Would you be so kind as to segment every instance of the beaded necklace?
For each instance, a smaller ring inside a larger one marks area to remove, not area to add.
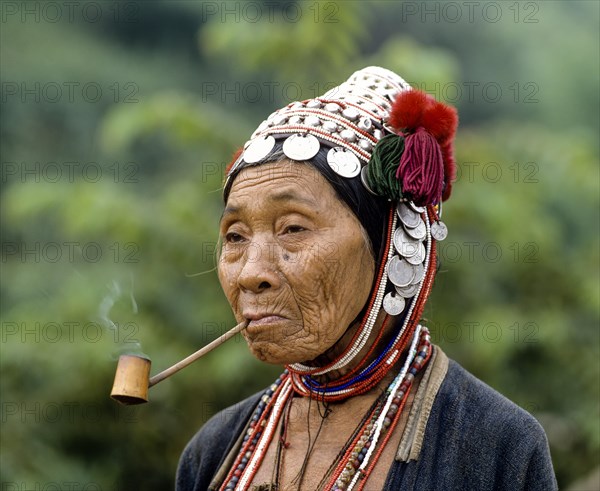
[[[332,466],[322,481],[323,485],[318,488],[328,491],[362,490],[393,431],[397,424],[416,375],[426,364],[432,353],[429,330],[419,325],[412,336],[412,342],[402,369],[378,399],[346,443]],[[247,490],[253,479],[272,439],[285,408],[288,407],[293,394],[290,375],[286,370],[263,395],[252,416],[249,427],[243,439],[242,447],[220,490]]]

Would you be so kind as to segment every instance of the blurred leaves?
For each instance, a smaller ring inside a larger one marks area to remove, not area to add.
[[[348,72],[348,63],[358,55],[360,45],[367,35],[368,8],[359,2],[300,2],[295,5],[291,3],[281,3],[281,11],[266,16],[252,10],[257,4],[240,9],[248,20],[256,17],[257,21],[224,23],[216,21],[209,22],[199,34],[199,45],[202,53],[219,63],[226,60],[227,66],[235,66],[237,71],[252,73],[261,72],[266,68],[278,80],[290,79],[304,86],[324,79],[338,84],[338,77],[331,74]],[[233,6],[234,2],[223,2],[223,11]],[[273,22],[273,18],[290,20],[292,22]]]

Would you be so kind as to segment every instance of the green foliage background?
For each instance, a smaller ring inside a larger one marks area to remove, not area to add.
[[[78,483],[77,489],[171,489],[177,461],[184,444],[210,415],[264,387],[280,372],[253,359],[239,338],[150,391],[151,404],[125,409],[108,399],[118,353],[141,349],[152,358],[154,372],[171,364],[228,329],[234,322],[213,270],[222,172],[231,155],[271,111],[295,99],[315,97],[362,67],[374,63],[396,71],[414,85],[457,105],[462,119],[456,144],[460,176],[443,214],[451,234],[441,249],[443,265],[425,315],[437,343],[467,369],[538,417],[547,432],[561,489],[598,489],[600,448],[599,403],[600,360],[599,320],[598,1],[484,2],[470,12],[463,3],[426,2],[99,2],[101,16],[93,22],[80,14],[89,2],[78,2],[71,20],[64,9],[60,20],[40,2],[3,2],[1,27],[2,249],[1,439],[0,458],[3,490],[22,482],[30,488]],[[98,327],[98,307],[116,281],[124,293],[110,313],[116,328]],[[81,93],[87,83],[99,84],[103,94],[93,103]],[[49,84],[59,84],[63,93],[58,99]],[[134,314],[128,298],[132,292],[139,310]],[[70,101],[66,84],[77,83]],[[26,7],[41,14],[21,16]]]

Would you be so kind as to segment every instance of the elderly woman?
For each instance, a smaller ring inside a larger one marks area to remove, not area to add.
[[[449,197],[454,173],[452,143],[457,121],[455,110],[414,89],[394,73],[376,66],[355,72],[347,82],[316,99],[293,103],[277,111],[262,123],[229,168],[224,191],[225,207],[220,224],[222,248],[218,266],[219,279],[238,321],[248,322],[244,334],[251,352],[263,362],[286,366],[282,374],[269,388],[212,417],[192,439],[181,458],[177,476],[177,490],[375,490],[388,489],[433,490],[551,490],[557,488],[545,434],[535,419],[447,358],[440,348],[431,344],[427,328],[419,323],[437,269],[436,242],[444,239],[448,231],[441,220],[441,202]]]

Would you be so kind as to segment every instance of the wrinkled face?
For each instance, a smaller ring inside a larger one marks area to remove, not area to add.
[[[269,363],[284,364],[313,360],[334,345],[356,318],[366,303],[373,281],[375,264],[360,222],[320,173],[309,165],[287,162],[246,168],[235,178],[220,224],[220,236],[223,244],[218,266],[219,279],[238,321],[251,320],[243,332],[252,353],[261,360]]]

